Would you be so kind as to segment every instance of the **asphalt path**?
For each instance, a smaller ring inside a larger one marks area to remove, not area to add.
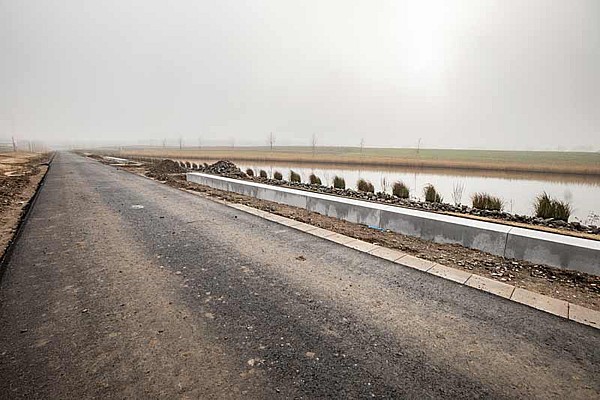
[[[9,398],[389,398],[600,398],[600,331],[347,248],[197,196],[64,151],[57,154],[0,282],[0,398]]]

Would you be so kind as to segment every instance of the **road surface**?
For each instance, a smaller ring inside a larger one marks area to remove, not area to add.
[[[0,284],[0,397],[5,398],[478,398],[598,398],[600,387],[600,330],[584,326],[323,240],[159,183],[68,153],[57,154]]]

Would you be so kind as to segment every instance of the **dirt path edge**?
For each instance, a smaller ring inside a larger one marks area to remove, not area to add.
[[[21,211],[21,215],[18,221],[12,237],[8,242],[4,250],[0,249],[1,254],[0,255],[0,281],[1,281],[14,249],[15,244],[20,236],[24,226],[39,195],[41,189],[44,185],[53,160],[56,153],[52,153],[47,162],[47,167],[33,194],[24,205]]]

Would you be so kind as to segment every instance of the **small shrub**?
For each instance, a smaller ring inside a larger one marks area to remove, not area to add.
[[[280,173],[282,172],[276,171],[275,171],[273,175],[273,178],[277,180],[282,180],[283,178],[282,174]]]
[[[534,204],[535,213],[536,217],[545,218],[543,219],[552,218],[562,220],[567,222],[572,212],[572,208],[569,203],[550,198],[547,193],[544,192],[536,197]]]
[[[363,179],[359,179],[357,182],[357,187],[359,191],[374,193],[374,186],[369,182]]]
[[[262,178],[268,178],[267,172],[266,171],[261,169],[259,172],[259,176]]]
[[[472,197],[472,203],[474,208],[486,210],[494,210],[501,211],[504,207],[503,201],[499,198],[485,193],[475,193]]]
[[[410,194],[408,187],[402,182],[400,181],[396,181],[392,186],[392,193],[396,196],[400,198],[406,199],[409,198],[409,194]]]
[[[301,182],[301,178],[299,174],[293,171],[290,171],[290,175],[289,180],[291,182],[295,182],[299,183]]]
[[[556,201],[555,204],[555,216],[554,218],[568,222],[570,216],[572,212],[572,208],[571,206],[568,202],[564,201]]]
[[[322,185],[321,179],[313,173],[309,176],[309,180],[311,184]]]
[[[251,177],[255,176],[254,175],[254,171],[252,169],[248,168],[246,171],[246,174]]]
[[[444,200],[436,190],[434,186],[430,184],[429,184],[424,188],[424,192],[425,200],[428,202],[436,203],[440,203]]]
[[[333,180],[333,184],[334,188],[341,189],[345,189],[346,187],[345,181],[342,177],[336,176],[335,176]]]

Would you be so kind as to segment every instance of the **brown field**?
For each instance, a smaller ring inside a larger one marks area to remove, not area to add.
[[[470,150],[449,150],[423,149],[418,152],[414,149],[372,148],[361,150],[357,148],[317,147],[314,152],[310,147],[277,147],[272,150],[260,147],[224,148],[185,148],[181,149],[165,148],[125,148],[113,153],[123,156],[158,157],[193,160],[212,161],[223,159],[241,162],[298,163],[355,166],[420,168],[490,171],[528,173],[600,176],[600,153],[584,152],[510,151]]]

